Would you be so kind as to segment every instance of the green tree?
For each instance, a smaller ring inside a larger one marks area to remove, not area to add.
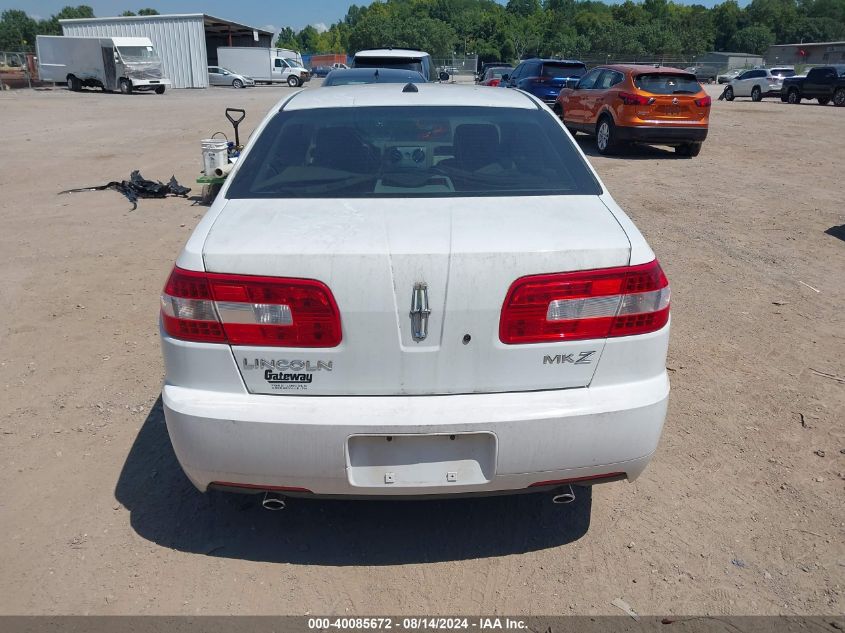
[[[730,43],[730,47],[737,52],[745,52],[755,54],[763,54],[775,41],[775,37],[771,30],[764,26],[758,25],[753,25],[739,30],[734,35]]]
[[[91,18],[95,17],[93,10],[89,5],[79,5],[77,6],[66,6],[55,15],[38,23],[38,34],[51,35],[61,35],[64,33],[58,20],[65,19],[76,19]]]
[[[743,14],[736,0],[728,0],[712,8],[712,14],[715,31],[715,46],[717,50],[727,50],[734,36],[738,30],[744,26],[743,21]]]
[[[541,7],[540,0],[508,0],[506,8],[508,12],[521,17],[526,17],[534,15],[541,11]]]
[[[3,11],[0,15],[0,50],[13,51],[27,51],[32,49],[37,31],[37,22],[21,10],[10,9]]]
[[[293,29],[289,27],[283,27],[280,32],[275,45],[278,48],[283,48],[296,50],[300,48],[299,42]]]
[[[147,16],[160,15],[159,11],[155,9],[151,8],[143,8],[138,11],[138,15],[143,16]]]

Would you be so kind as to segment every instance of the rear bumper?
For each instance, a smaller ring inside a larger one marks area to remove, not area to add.
[[[256,489],[291,488],[320,495],[382,497],[492,493],[523,490],[542,482],[546,487],[562,480],[600,477],[635,479],[645,468],[657,446],[665,418],[669,389],[666,372],[647,380],[611,386],[536,392],[434,396],[273,396],[208,391],[165,384],[162,395],[169,434],[179,462],[194,485],[203,492],[214,482],[247,485]],[[476,434],[490,447],[481,481],[447,481],[447,468],[432,460],[425,483],[402,479],[403,458],[397,466],[380,456],[373,462],[376,472],[362,475],[355,458],[355,436],[451,435]],[[380,469],[398,473],[393,484],[384,483]]]
[[[619,140],[631,142],[653,143],[658,144],[663,143],[702,142],[706,139],[708,132],[708,126],[637,126],[633,127],[623,126],[616,126],[615,131]]]

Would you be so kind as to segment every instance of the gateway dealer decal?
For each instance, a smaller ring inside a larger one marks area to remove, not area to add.
[[[325,371],[332,372],[333,361],[310,360],[264,359],[260,358],[250,359],[243,358],[244,371],[261,371],[264,379],[272,390],[307,390],[309,385],[313,383],[315,379],[314,374]]]

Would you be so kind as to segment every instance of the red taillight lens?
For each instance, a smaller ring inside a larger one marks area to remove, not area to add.
[[[624,92],[620,92],[618,96],[625,105],[652,105],[656,100],[652,97],[651,98],[640,95]]]
[[[490,80],[489,81],[489,86],[491,86],[495,87],[500,85],[500,79],[492,79]]]
[[[694,101],[695,105],[699,107],[711,107],[712,103],[712,98],[709,96],[705,96]]]
[[[297,347],[335,347],[341,342],[341,328],[339,312],[331,292],[325,284],[316,280],[250,276],[195,272],[174,268],[162,294],[161,311],[164,330],[171,336],[184,340],[245,345]]]
[[[641,334],[658,330],[668,323],[670,292],[667,278],[656,260],[650,263],[634,266],[523,277],[512,284],[505,299],[500,320],[500,340],[506,344],[520,344],[613,337]]]

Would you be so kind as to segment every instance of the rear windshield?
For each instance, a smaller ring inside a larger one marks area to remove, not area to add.
[[[354,67],[359,68],[393,68],[416,71],[422,74],[423,70],[422,62],[417,58],[387,57],[368,57],[356,57],[354,61]]]
[[[600,186],[572,142],[547,110],[473,107],[402,107],[356,107],[282,111],[273,117],[243,161],[226,194],[230,198],[339,198],[567,195],[600,195]]]
[[[486,76],[489,78],[498,78],[513,71],[513,68],[505,67],[497,67],[491,69],[487,71]]]
[[[700,91],[701,87],[697,80],[693,75],[683,74],[655,73],[653,74],[643,74],[636,77],[635,82],[636,87],[643,91],[658,95],[675,94],[694,94]]]
[[[586,67],[582,64],[568,64],[548,63],[543,63],[542,76],[547,77],[580,77],[584,75],[586,71]]]

